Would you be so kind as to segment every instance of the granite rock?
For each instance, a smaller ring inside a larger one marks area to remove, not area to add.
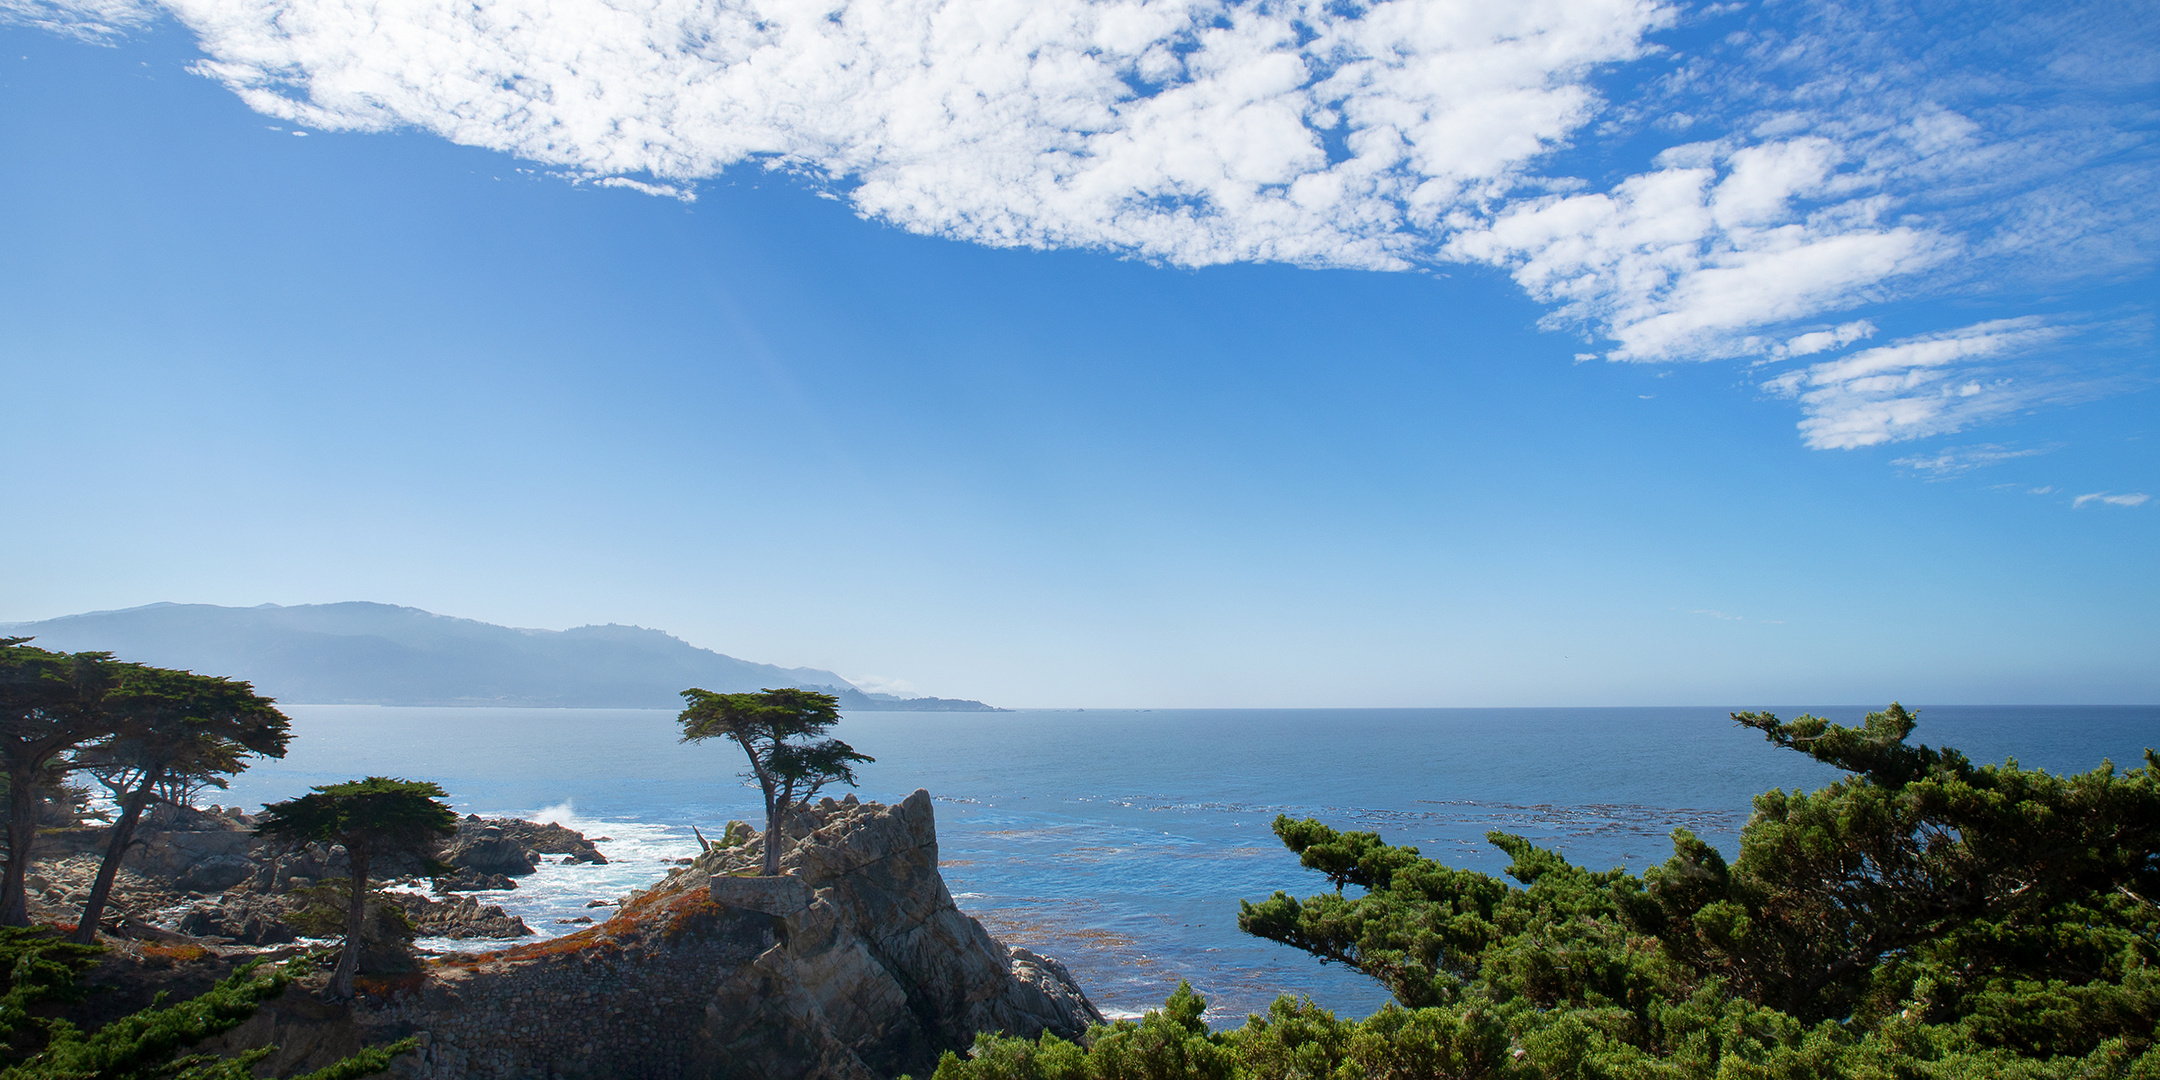
[[[506,914],[500,905],[483,905],[471,896],[452,896],[440,900],[409,892],[385,892],[384,896],[399,905],[419,937],[443,937],[457,940],[472,939],[510,939],[533,936],[535,932],[519,917]]]
[[[172,927],[176,932],[190,936],[220,938],[248,945],[263,946],[283,944],[297,940],[299,934],[284,921],[285,907],[275,899],[244,893],[235,893],[192,906]]]
[[[1102,1018],[1058,962],[999,942],[955,905],[939,873],[933,807],[925,791],[896,805],[827,801],[801,812],[778,879],[752,876],[759,859],[752,843],[713,848],[651,889],[627,899],[607,922],[563,937],[478,956],[447,957],[422,969],[417,980],[384,985],[335,1018],[306,1001],[272,1002],[219,1044],[229,1051],[281,1041],[281,1049],[263,1064],[279,1074],[327,1065],[332,1048],[415,1035],[423,1048],[394,1062],[390,1075],[422,1080],[612,1079],[861,1080],[931,1072],[940,1052],[966,1049],[979,1031],[1077,1036]]]
[[[537,853],[496,825],[476,818],[468,818],[461,822],[456,836],[449,840],[439,858],[449,865],[481,875],[524,876],[534,872],[538,859]]]

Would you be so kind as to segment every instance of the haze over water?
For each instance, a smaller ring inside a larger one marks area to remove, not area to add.
[[[1302,897],[1325,889],[1269,832],[1274,815],[1311,816],[1341,828],[1369,829],[1449,863],[1498,874],[1507,860],[1482,839],[1489,829],[1517,833],[1591,867],[1655,865],[1669,855],[1669,831],[1683,825],[1732,854],[1752,796],[1771,787],[1818,788],[1839,774],[1735,726],[1723,707],[1564,709],[1204,710],[850,714],[835,732],[878,761],[860,770],[860,798],[893,803],[920,786],[934,795],[945,878],[959,903],[1005,940],[1059,956],[1107,1014],[1132,1014],[1158,1004],[1182,977],[1209,997],[1218,1018],[1261,1009],[1278,993],[1305,994],[1344,1015],[1366,1015],[1388,999],[1364,977],[1237,931],[1237,902],[1283,890]],[[757,795],[738,778],[743,762],[731,744],[679,745],[673,713],[659,710],[428,708],[287,705],[296,733],[288,758],[258,764],[212,800],[257,807],[313,785],[379,773],[440,782],[460,812],[557,818],[600,837],[609,867],[546,866],[517,891],[486,894],[546,935],[567,931],[590,899],[611,899],[661,877],[667,859],[693,852],[692,824],[713,835],[728,819],[759,820]],[[1923,706],[1915,741],[1958,747],[1979,763],[2014,756],[2024,766],[2083,772],[2108,757],[2127,769],[2160,740],[2160,706]],[[1772,708],[1857,723],[1866,707]]]

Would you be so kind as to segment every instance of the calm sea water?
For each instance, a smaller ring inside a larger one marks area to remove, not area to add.
[[[1269,832],[1274,815],[1312,816],[1342,828],[1373,830],[1452,864],[1498,873],[1506,859],[1482,840],[1488,829],[1522,834],[1587,866],[1643,868],[1669,856],[1669,831],[1683,825],[1731,853],[1754,794],[1773,787],[1814,788],[1835,779],[1835,771],[1765,742],[1717,708],[1032,711],[992,714],[850,714],[835,733],[879,760],[861,771],[860,797],[892,803],[921,786],[935,796],[944,873],[960,904],[1003,938],[1062,958],[1106,1013],[1133,1014],[1159,1003],[1182,977],[1210,998],[1215,1016],[1240,1017],[1281,993],[1304,994],[1344,1015],[1365,1016],[1387,997],[1359,975],[1237,932],[1238,900],[1324,889]],[[589,900],[618,897],[661,876],[669,859],[692,853],[691,825],[713,834],[730,819],[755,820],[759,807],[732,746],[678,744],[674,714],[665,711],[288,706],[297,733],[287,759],[259,764],[215,800],[254,806],[303,793],[308,786],[378,773],[438,782],[462,812],[555,819],[602,838],[608,867],[548,866],[513,892],[486,894],[547,935],[574,929]],[[2109,757],[2127,769],[2160,740],[2160,707],[1942,707],[1923,707],[1916,740],[1961,748],[1975,759],[2081,772]],[[1865,708],[1773,709],[1856,722]]]

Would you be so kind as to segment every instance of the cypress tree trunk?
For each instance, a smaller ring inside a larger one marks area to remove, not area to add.
[[[345,945],[332,975],[329,991],[332,999],[345,1000],[354,997],[354,980],[361,951],[365,917],[369,858],[366,850],[347,844],[347,851],[351,869],[351,899],[348,911]]]
[[[768,816],[768,827],[763,837],[762,872],[763,876],[777,876],[780,871],[780,857],[783,840],[782,827],[787,807],[783,805]]]
[[[160,765],[146,772],[140,785],[127,796],[120,819],[114,825],[105,856],[72,940],[81,944],[92,944],[118,870],[130,843],[149,795],[162,775],[164,766]]]
[[[753,774],[760,788],[767,813],[767,827],[763,835],[762,874],[766,876],[777,876],[779,869],[778,849],[781,842],[780,825],[786,809],[785,799],[776,790],[775,781],[764,765],[751,741],[738,735],[735,739],[743,748],[749,759]]]
[[[28,866],[36,831],[37,798],[33,781],[37,770],[23,768],[19,763],[8,770],[9,787],[7,833],[7,861],[0,875],[0,925],[24,926],[29,924],[25,891]]]

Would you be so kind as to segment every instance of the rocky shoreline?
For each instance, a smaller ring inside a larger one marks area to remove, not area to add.
[[[236,808],[212,807],[207,810],[165,808],[144,824],[123,864],[101,930],[123,938],[160,938],[158,930],[201,941],[205,947],[281,946],[305,937],[307,919],[295,917],[320,903],[317,887],[342,883],[349,869],[341,848],[316,843],[288,852],[252,836],[253,818]],[[560,855],[564,861],[604,863],[608,860],[584,836],[557,824],[468,816],[446,845],[441,858],[457,869],[455,875],[431,880],[418,877],[419,866],[390,867],[393,887],[383,891],[424,937],[510,939],[535,935],[521,919],[456,892],[516,888],[516,877],[533,874],[542,855]],[[105,830],[79,827],[43,831],[40,855],[28,880],[30,910],[35,922],[66,923],[75,919],[102,857]]]
[[[274,1044],[273,1074],[320,1067],[360,1046],[416,1035],[423,1048],[396,1061],[391,1075],[416,1078],[839,1077],[858,1080],[928,1072],[944,1049],[965,1049],[978,1032],[1079,1034],[1102,1017],[1057,961],[1002,944],[956,907],[939,873],[934,813],[926,791],[893,806],[827,799],[797,812],[780,877],[755,877],[760,853],[750,830],[738,828],[648,889],[596,914],[607,920],[563,937],[517,944],[493,953],[415,956],[401,944],[413,935],[513,942],[534,937],[531,927],[459,889],[533,873],[542,854],[569,861],[606,861],[590,840],[562,826],[468,816],[443,852],[458,874],[432,883],[414,877],[389,883],[372,910],[359,1001],[326,1006],[308,978],[211,1047],[221,1053]],[[113,986],[98,1012],[124,1012],[159,987],[181,995],[251,958],[295,956],[312,947],[303,934],[319,927],[319,896],[344,870],[340,848],[275,852],[250,836],[246,814],[215,808],[154,821],[129,857],[106,926],[113,950],[91,980]],[[65,922],[96,863],[88,839],[53,835],[33,885],[40,920]]]

